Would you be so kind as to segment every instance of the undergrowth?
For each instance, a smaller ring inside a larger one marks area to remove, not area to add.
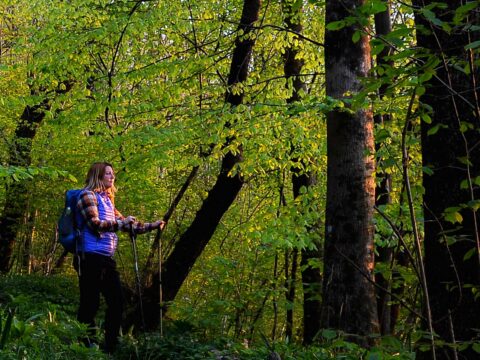
[[[104,354],[97,348],[86,348],[80,340],[86,335],[86,327],[75,320],[78,303],[78,288],[76,278],[63,275],[49,276],[22,275],[16,276],[0,277],[0,359],[46,359],[50,360],[65,359],[93,359],[146,360],[167,359],[258,360],[262,359],[287,360],[342,359],[347,360],[366,359],[370,360],[383,359],[414,359],[414,353],[404,348],[402,344],[394,338],[379,339],[379,346],[366,350],[355,344],[344,340],[333,331],[326,331],[316,346],[303,347],[297,344],[282,342],[270,343],[266,338],[257,344],[249,345],[227,338],[208,339],[203,336],[204,332],[191,324],[179,320],[166,322],[162,336],[158,333],[147,333],[138,335],[126,334],[121,337],[119,347],[116,353],[110,357]],[[99,313],[98,321],[103,317]]]

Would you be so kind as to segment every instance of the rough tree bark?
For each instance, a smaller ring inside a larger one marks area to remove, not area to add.
[[[425,268],[434,330],[442,340],[452,343],[472,340],[478,333],[480,326],[480,299],[476,299],[471,287],[480,288],[479,219],[474,205],[479,197],[479,189],[470,181],[480,173],[480,151],[478,130],[480,126],[480,111],[477,90],[480,73],[474,62],[472,50],[465,50],[465,45],[480,39],[476,33],[470,33],[465,26],[457,26],[455,31],[447,33],[424,17],[420,11],[415,14],[418,45],[437,57],[441,62],[434,76],[428,82],[425,93],[420,99],[422,103],[430,106],[432,110],[432,123],[421,122],[421,132],[423,165],[432,169],[432,174],[424,174],[423,183],[425,189],[424,202],[425,234]],[[457,354],[450,347],[437,348],[436,359],[453,359],[456,355],[464,359],[477,359],[479,355],[470,348]],[[433,9],[438,19],[445,22],[452,21],[458,7],[466,3],[461,0],[451,0],[446,9]],[[443,215],[447,208],[462,207],[459,211],[464,220],[460,223],[452,224]],[[459,71],[449,64],[465,63],[470,69],[469,73]],[[471,25],[480,26],[478,14],[464,19]],[[413,4],[420,7],[434,3],[430,1],[414,0]],[[429,131],[436,126],[441,126],[435,134],[429,135]]]
[[[163,302],[167,303],[173,300],[197,259],[205,248],[212,236],[222,217],[233,202],[243,185],[243,180],[240,174],[228,175],[234,166],[242,160],[242,153],[240,148],[237,153],[228,152],[222,160],[220,172],[214,185],[208,194],[188,229],[183,233],[165,262],[162,271]],[[225,102],[231,106],[241,105],[243,98],[243,92],[235,93],[231,91],[233,86],[246,80],[252,52],[255,41],[253,34],[253,26],[258,18],[261,4],[261,0],[245,0],[243,7],[239,28],[243,34],[236,39],[228,81],[228,87],[225,97]],[[158,276],[154,276],[151,287],[145,288],[147,320],[147,328],[154,328],[159,322],[159,285]]]
[[[364,345],[369,345],[368,335],[378,332],[375,291],[372,283],[374,258],[373,245],[373,213],[375,185],[373,175],[374,166],[373,119],[370,109],[350,109],[350,111],[339,109],[327,113],[327,194],[323,296],[321,320],[323,327],[336,329],[355,335],[352,340]],[[326,93],[333,98],[347,101],[349,94],[355,94],[362,88],[359,78],[367,76],[370,66],[370,52],[368,38],[364,36],[356,43],[352,43],[352,36],[356,29],[351,25],[338,31],[326,30],[325,39]],[[363,0],[347,0],[340,2],[333,0],[327,0],[326,5],[326,24],[340,20],[350,15],[353,10],[363,4]]]

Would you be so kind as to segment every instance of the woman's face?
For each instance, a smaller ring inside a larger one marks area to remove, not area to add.
[[[109,189],[113,186],[115,178],[114,172],[111,166],[106,166],[104,175],[102,181],[105,188],[105,189]]]

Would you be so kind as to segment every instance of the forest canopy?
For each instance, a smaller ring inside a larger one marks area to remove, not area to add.
[[[16,321],[28,327],[31,315],[51,313],[49,304],[37,309],[24,297],[30,281],[43,291],[60,292],[54,285],[78,287],[72,257],[58,244],[56,230],[66,190],[83,187],[88,168],[95,161],[107,161],[116,168],[116,208],[146,221],[166,219],[165,230],[137,236],[138,272],[129,234],[121,234],[117,256],[127,302],[123,331],[138,337],[150,333],[163,336],[142,343],[152,354],[164,335],[162,325],[197,330],[197,340],[225,338],[245,349],[257,345],[283,358],[336,358],[342,356],[388,358],[476,359],[480,352],[480,236],[477,213],[480,203],[480,102],[478,97],[480,32],[480,1],[308,0],[159,1],[155,0],[3,0],[0,5],[0,184],[0,348],[13,353],[35,354],[30,342],[9,327]],[[76,309],[66,308],[65,322],[74,321]],[[70,345],[71,357],[85,351]],[[140,309],[147,323],[140,323]]]

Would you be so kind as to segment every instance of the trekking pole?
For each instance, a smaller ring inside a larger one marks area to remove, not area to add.
[[[157,231],[156,238],[156,240],[158,243],[159,273],[159,319],[160,335],[163,339],[163,291],[162,286],[163,288],[162,279],[162,244],[161,237],[162,229],[159,227]]]
[[[139,302],[140,312],[142,324],[142,328],[144,331],[145,327],[145,322],[144,317],[142,297],[141,290],[141,286],[139,274],[138,261],[138,256],[136,244],[136,235],[134,231],[133,224],[131,224],[130,232],[130,236],[132,244],[132,248],[134,259],[135,280],[136,284],[136,288]]]

